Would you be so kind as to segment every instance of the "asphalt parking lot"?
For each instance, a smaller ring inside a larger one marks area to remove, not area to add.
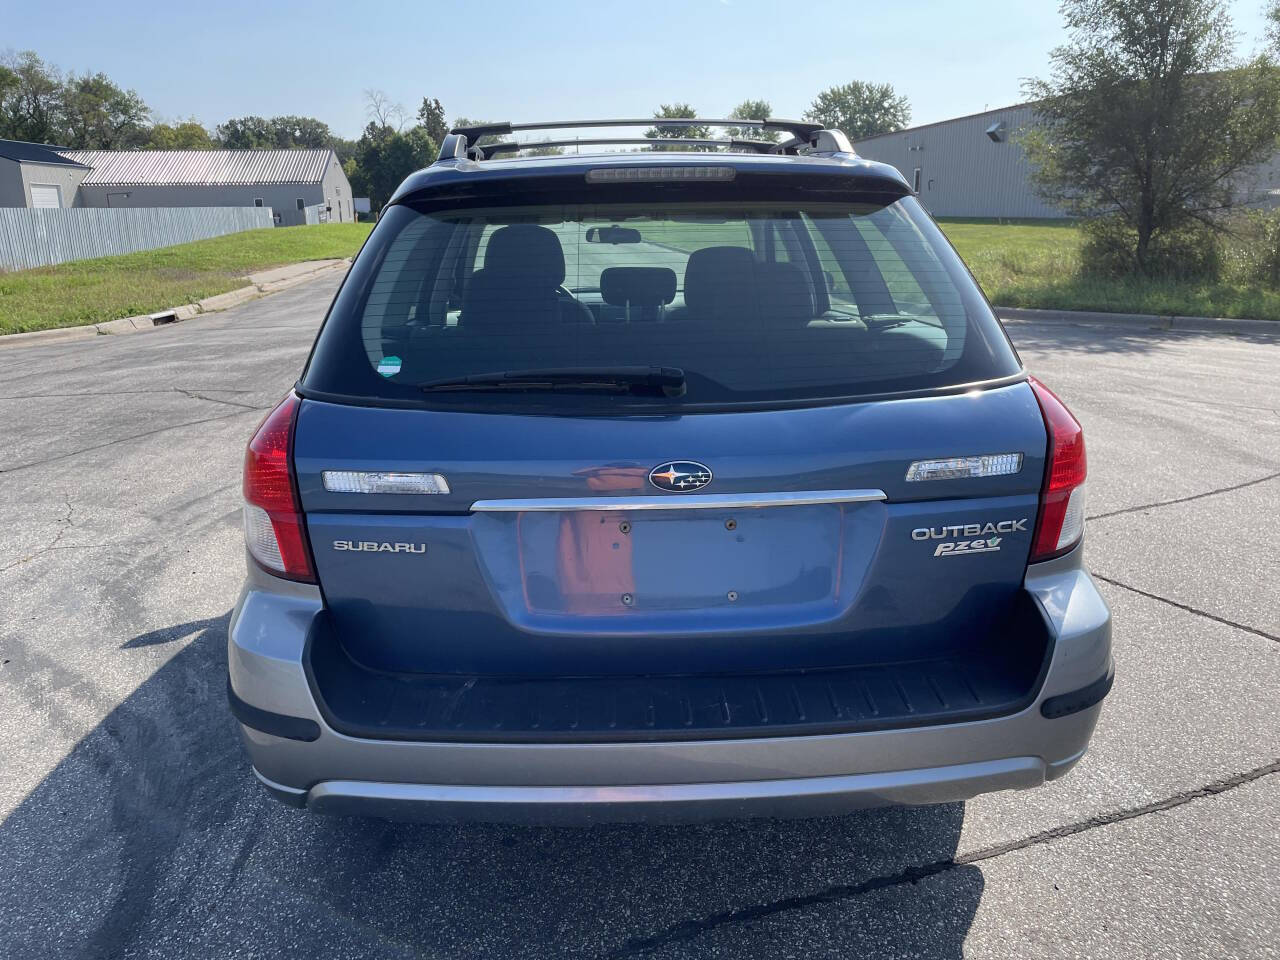
[[[990,795],[959,805],[872,811],[836,820],[728,823],[679,828],[613,827],[586,830],[431,826],[319,818],[274,804],[251,777],[224,700],[226,625],[243,569],[238,480],[244,443],[258,421],[295,379],[336,281],[326,279],[185,324],[146,334],[0,350],[0,957],[192,957],[1278,957],[1280,945],[1280,339],[1020,323],[1009,328],[1028,366],[1069,403],[1085,425],[1090,461],[1088,560],[1115,614],[1117,679],[1088,756],[1070,776],[1036,791]]]

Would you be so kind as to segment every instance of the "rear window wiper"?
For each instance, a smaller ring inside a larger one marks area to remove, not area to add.
[[[654,366],[619,366],[615,367],[572,367],[502,371],[429,381],[418,386],[422,392],[452,392],[473,391],[478,392],[552,390],[629,393],[677,398],[685,393],[686,384],[684,371],[679,368]]]

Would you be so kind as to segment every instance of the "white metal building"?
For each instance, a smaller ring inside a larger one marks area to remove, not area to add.
[[[1025,103],[864,139],[854,144],[858,155],[897,166],[917,191],[924,206],[936,217],[1011,218],[1060,218],[1066,215],[1038,198],[1030,183],[1031,166],[1018,141],[1019,134],[1034,122],[1034,105]],[[1270,207],[1280,202],[1280,155],[1237,179],[1238,202]]]
[[[63,155],[54,147],[17,141],[0,140],[0,207],[63,208],[75,205],[78,186],[89,171],[87,167]]]
[[[92,207],[138,207],[255,206],[272,208],[278,225],[300,225],[307,222],[307,209],[312,208],[313,220],[352,221],[354,217],[350,185],[332,149],[300,149],[296,150],[115,151],[61,151],[69,159],[90,168],[79,185],[78,205]]]

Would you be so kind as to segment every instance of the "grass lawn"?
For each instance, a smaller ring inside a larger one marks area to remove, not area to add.
[[[347,223],[253,230],[177,246],[8,273],[0,272],[0,334],[83,325],[162,310],[241,287],[248,273],[301,261],[349,257],[355,253],[368,235],[373,224]]]
[[[1009,223],[958,220],[939,223],[968,265],[993,303],[1002,306],[1193,316],[1208,316],[1280,320],[1280,291],[1253,283],[1152,280],[1093,280],[1077,277],[1081,232],[1073,224],[1048,221]]]
[[[1280,291],[1253,283],[1152,280],[1086,280],[1077,276],[1082,233],[1073,223],[1059,220],[1000,221],[975,219],[942,220],[939,224],[969,266],[994,304],[1005,306],[1167,315],[1235,317],[1280,320]],[[643,227],[644,238],[690,252],[698,247],[720,244],[751,245],[744,228],[713,230],[676,221]]]
[[[353,256],[373,226],[361,223],[256,230],[168,248],[9,273],[0,273],[0,334],[87,324],[156,311],[238,288],[248,273],[305,260]],[[1088,280],[1077,277],[1081,232],[1072,224],[1052,221],[998,222],[975,220],[950,220],[940,224],[996,305],[1056,309],[1255,318],[1280,321],[1280,291],[1253,283],[1134,280]],[[687,223],[666,222],[645,227],[646,238],[677,248],[692,248],[721,243],[749,245],[745,231],[694,229]]]

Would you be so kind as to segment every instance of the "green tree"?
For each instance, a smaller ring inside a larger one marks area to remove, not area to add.
[[[435,158],[439,148],[422,127],[414,127],[404,133],[389,125],[370,121],[357,145],[355,155],[344,167],[355,196],[369,196],[373,209],[380,209],[408,175],[430,164]]]
[[[147,144],[150,110],[135,91],[122,89],[100,72],[81,76],[72,75],[67,78],[63,96],[63,108],[66,145],[80,149],[120,150],[137,148]]]
[[[0,125],[4,124],[9,112],[12,101],[17,96],[20,86],[20,82],[16,73],[2,62],[0,62]],[[4,131],[0,126],[0,137],[6,138]]]
[[[233,118],[215,127],[215,138],[222,149],[267,149],[275,146],[274,132],[268,120],[258,116],[246,116],[239,118]]]
[[[250,116],[231,119],[217,126],[215,136],[224,149],[278,149],[331,147],[337,139],[326,124],[317,119],[303,116],[286,115],[269,118]]]
[[[57,68],[44,63],[34,51],[25,51],[0,58],[0,65],[7,71],[0,101],[0,138],[61,145],[66,133],[64,121],[65,113],[65,86]]]
[[[824,127],[841,130],[854,141],[905,128],[910,123],[911,112],[909,102],[905,96],[897,95],[890,84],[869,83],[855,80],[843,85],[831,87],[819,93],[803,117],[808,120],[821,123]]]
[[[298,148],[320,148],[331,147],[335,138],[327,124],[315,118],[302,116],[287,115],[274,117],[268,121],[268,126],[274,139],[274,145],[279,149]]]
[[[444,108],[439,100],[424,97],[417,114],[419,125],[434,142],[441,143],[448,132],[449,127],[446,121]]]
[[[728,119],[739,119],[768,120],[771,116],[771,106],[769,102],[764,100],[752,100],[748,99],[737,105],[728,115]],[[780,138],[780,133],[776,131],[762,131],[751,127],[743,128],[731,127],[726,130],[727,135],[734,138],[765,140],[776,143]]]
[[[358,146],[358,141],[334,136],[330,144],[340,164],[344,166],[355,156]]]
[[[159,122],[153,124],[149,131],[146,147],[150,149],[163,150],[205,150],[214,149],[216,145],[209,132],[192,116],[186,120],[173,123]]]
[[[658,124],[646,130],[644,136],[652,139],[707,138],[710,134],[710,127],[703,125],[683,126]],[[678,102],[671,104],[662,104],[654,114],[656,120],[680,118],[692,119],[697,117],[697,111],[688,103]],[[655,145],[653,149],[674,149],[669,147],[662,147]]]
[[[1033,181],[1047,202],[1122,230],[1108,229],[1106,243],[1127,245],[1133,271],[1155,273],[1160,262],[1153,245],[1197,224],[1214,226],[1233,204],[1241,173],[1273,155],[1280,130],[1280,74],[1267,53],[1241,62],[1234,53],[1235,33],[1222,0],[1066,0],[1062,6],[1070,41],[1051,53],[1051,77],[1027,83],[1027,92],[1038,101],[1038,123],[1022,140],[1034,168]]]

